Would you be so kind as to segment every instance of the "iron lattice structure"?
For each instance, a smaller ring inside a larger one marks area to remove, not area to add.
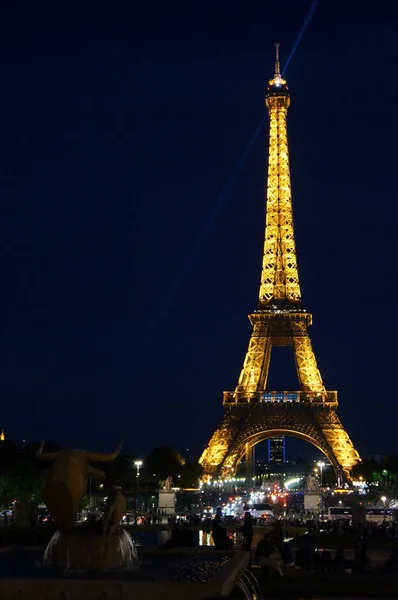
[[[240,461],[259,442],[278,435],[292,435],[311,443],[324,453],[333,466],[338,478],[349,478],[350,471],[360,458],[337,415],[337,392],[326,391],[316,360],[308,332],[313,317],[302,306],[295,245],[287,131],[287,112],[291,100],[286,80],[280,75],[278,44],[274,77],[269,81],[265,101],[270,116],[265,238],[258,309],[248,317],[253,328],[242,370],[235,391],[224,393],[224,417],[200,458],[206,477],[225,477],[234,475]],[[296,392],[267,392],[267,382],[272,346],[292,346],[294,355],[300,390]]]

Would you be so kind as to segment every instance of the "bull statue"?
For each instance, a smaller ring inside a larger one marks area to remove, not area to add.
[[[36,460],[52,463],[52,468],[45,472],[45,482],[43,490],[43,499],[50,513],[59,529],[66,529],[75,523],[79,503],[86,492],[88,479],[100,479],[105,477],[105,473],[99,469],[91,465],[92,462],[108,462],[114,460],[119,454],[123,442],[121,442],[114,452],[107,454],[97,453],[76,449],[70,449],[53,452],[43,453],[44,442],[42,442],[36,453]]]
[[[107,506],[105,510],[103,522],[103,535],[106,540],[105,548],[106,548],[110,538],[120,527],[120,523],[127,510],[125,498],[124,496],[118,487],[114,487],[112,492],[109,495],[107,501]]]

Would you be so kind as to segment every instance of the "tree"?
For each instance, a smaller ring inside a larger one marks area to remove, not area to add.
[[[186,462],[182,469],[181,476],[179,483],[179,487],[189,488],[193,488],[197,487],[199,479],[203,474],[203,466],[196,461],[190,461]]]
[[[351,472],[351,476],[362,480],[368,484],[368,494],[369,498],[375,501],[380,501],[383,496],[387,499],[384,502],[387,507],[398,497],[398,455],[386,455],[380,463],[370,459],[365,459],[358,464],[354,466]]]
[[[8,508],[11,504],[16,498],[14,494],[15,494],[15,483],[12,477],[8,475],[4,475],[0,477],[0,504],[2,508]]]
[[[103,482],[104,485],[108,490],[116,485],[127,491],[132,489],[135,478],[135,471],[133,467],[133,461],[130,455],[124,455],[116,457],[116,459],[107,463],[100,463],[99,468],[105,472],[105,478]],[[100,485],[102,482],[98,481]]]
[[[15,495],[18,500],[22,502],[26,502],[33,501],[39,503],[42,499],[41,493],[43,486],[43,480],[41,472],[36,464],[28,460],[22,456],[15,465],[15,469],[13,475],[15,486]]]
[[[146,458],[143,463],[142,471],[147,473],[149,475],[155,476],[157,482],[166,480],[167,476],[171,476],[174,482],[177,482],[178,476],[181,475],[181,471],[185,463],[184,459],[177,451],[170,447],[158,447],[153,450]]]
[[[41,492],[43,483],[41,473],[35,464],[20,456],[13,464],[9,471],[0,478],[0,501],[3,506],[9,506],[15,500],[22,502],[27,502],[32,501],[37,502],[41,502]]]
[[[42,500],[41,493],[43,485],[42,470],[49,467],[49,464],[38,463],[35,459],[35,455],[40,443],[31,444],[20,450],[11,440],[5,440],[0,443],[0,503],[4,506],[8,506],[15,500],[24,503],[32,501],[39,502]],[[46,444],[43,451],[50,452],[59,450],[59,446],[52,444]]]
[[[85,509],[89,506],[89,497],[86,495],[84,495],[80,501],[79,504],[78,510],[81,511]]]
[[[371,482],[379,479],[382,468],[381,470],[381,465],[377,462],[371,459],[364,459],[355,465],[352,469],[350,474],[352,478],[357,479],[363,478],[362,479],[367,482]]]
[[[19,448],[15,443],[7,439],[0,442],[0,477],[9,473],[19,456]]]
[[[204,471],[197,461],[191,461],[187,462],[185,458],[173,448],[169,447],[157,447],[146,458],[143,463],[141,485],[147,484],[149,488],[158,487],[159,481],[163,481],[169,476],[171,476],[176,487],[196,487],[199,478]]]

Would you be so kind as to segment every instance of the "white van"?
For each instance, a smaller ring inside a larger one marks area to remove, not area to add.
[[[253,504],[249,510],[253,518],[259,519],[263,518],[264,519],[269,519],[274,518],[274,507],[270,504],[261,503]]]

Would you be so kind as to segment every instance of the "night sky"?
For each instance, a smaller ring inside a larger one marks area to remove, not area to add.
[[[280,41],[282,66],[286,61],[312,2],[301,0],[243,2],[214,0],[207,2],[140,3],[111,4],[105,9],[60,7],[4,9],[0,17],[0,179],[1,201],[0,388],[2,403],[0,426],[16,442],[44,439],[107,452],[124,436],[126,451],[138,455],[164,443],[199,454],[222,416],[222,391],[235,388],[251,332],[247,316],[256,307],[262,257],[268,121],[228,193],[219,198],[265,113],[264,94],[267,81],[273,73],[274,41]],[[292,97],[288,121],[296,242],[304,307],[314,315],[311,337],[326,387],[339,390],[339,415],[361,454],[396,452],[398,321],[396,317],[398,214],[397,202],[398,64],[398,3],[321,0],[286,73]],[[293,358],[288,351],[271,359],[270,388],[297,389]]]

